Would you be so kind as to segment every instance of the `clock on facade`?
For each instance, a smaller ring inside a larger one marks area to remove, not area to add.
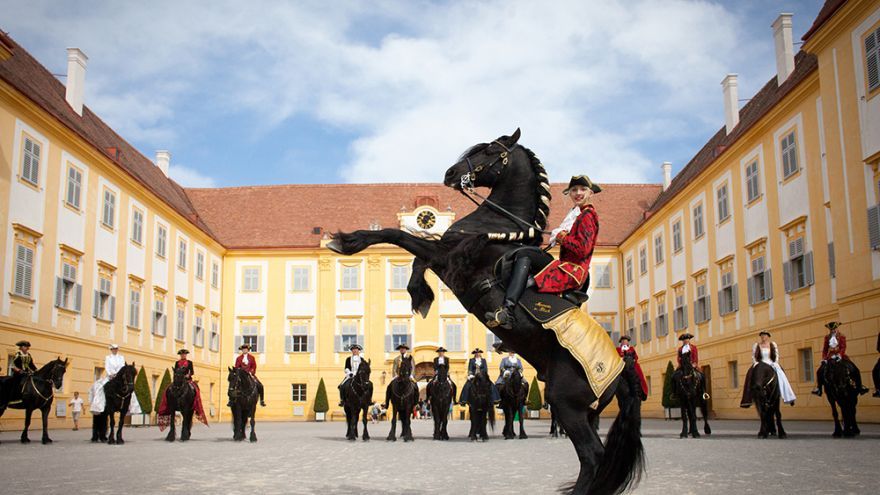
[[[423,229],[430,229],[435,225],[436,221],[436,217],[434,213],[426,210],[419,213],[416,219],[418,226]]]

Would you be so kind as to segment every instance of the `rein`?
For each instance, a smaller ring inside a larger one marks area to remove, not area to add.
[[[34,376],[35,375],[31,374],[28,376],[29,380],[28,381],[36,394],[39,397],[45,402],[51,401],[54,397],[54,384],[50,384],[50,392],[48,397],[41,394],[38,388],[34,382]],[[22,396],[24,396],[24,392],[26,384],[24,384],[22,388]]]

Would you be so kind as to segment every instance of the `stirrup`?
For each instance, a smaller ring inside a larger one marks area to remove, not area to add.
[[[494,315],[492,319],[487,319],[486,324],[487,328],[495,328],[501,325],[501,323],[498,317],[500,313],[500,312],[504,310],[504,308],[500,308],[494,312]],[[489,314],[488,312],[487,315]]]

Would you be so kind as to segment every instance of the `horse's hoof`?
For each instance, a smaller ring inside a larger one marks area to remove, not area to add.
[[[785,439],[787,438],[787,434],[783,432],[778,435],[778,439]]]
[[[115,445],[116,443],[117,442],[113,439],[108,440],[108,445]]]
[[[846,438],[851,438],[855,436],[856,435],[852,432],[850,431],[846,431],[843,433],[843,437]]]
[[[26,444],[30,443],[30,440],[27,438],[22,438],[21,441],[22,444]]]
[[[519,439],[528,439],[528,436],[525,434],[521,434],[519,437]]]
[[[711,435],[712,431],[710,430],[712,429],[707,426],[704,430],[704,433],[707,435]]]
[[[115,442],[119,445],[121,445],[125,444],[125,441],[121,439],[120,439]]]
[[[701,436],[698,432],[694,432],[692,435],[693,438],[700,438]]]
[[[354,441],[357,439],[353,437],[347,437],[347,440],[350,441]]]
[[[253,443],[257,442],[257,438],[256,436],[252,436],[249,438],[249,442]]]
[[[169,436],[164,439],[168,442],[173,442],[175,441],[175,437],[171,436]]]
[[[41,440],[43,445],[54,443],[53,442],[52,440],[48,438],[45,438]]]
[[[366,436],[362,438],[362,441],[366,442],[370,441],[370,437],[368,436]]]
[[[683,439],[687,438],[687,433],[681,433],[680,436],[681,439]]]
[[[486,442],[490,439],[486,438],[482,438],[481,440],[482,442]]]
[[[396,442],[397,439],[394,437],[388,437],[387,436],[386,441],[392,442]]]

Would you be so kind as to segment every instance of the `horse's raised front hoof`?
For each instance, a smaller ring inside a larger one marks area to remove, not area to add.
[[[327,243],[326,247],[332,251],[338,254],[344,254],[338,240],[334,239]]]

